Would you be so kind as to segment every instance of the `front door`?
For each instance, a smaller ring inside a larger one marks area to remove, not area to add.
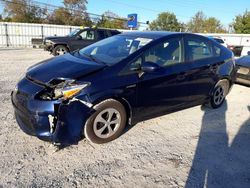
[[[80,32],[75,36],[74,36],[70,43],[71,43],[71,51],[78,50],[76,49],[81,49],[97,41],[96,32],[95,30],[84,30]]]
[[[180,36],[180,38],[171,38],[159,43],[148,50],[143,56],[142,68],[144,62],[149,62],[158,64],[160,68],[153,72],[146,72],[139,74],[138,88],[137,97],[137,121],[148,119],[163,115],[167,113],[184,107],[187,105],[188,97],[188,90],[190,89],[189,80],[190,75],[189,74],[190,65],[184,62],[183,44],[183,40]]]

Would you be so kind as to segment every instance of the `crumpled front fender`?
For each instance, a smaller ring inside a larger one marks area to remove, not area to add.
[[[92,105],[89,103],[82,100],[76,99],[74,98],[67,102],[68,103],[63,103],[59,105],[57,120],[54,132],[52,135],[52,141],[55,145],[59,143],[65,145],[78,144],[78,141],[81,139],[82,133],[85,123],[90,116],[94,113],[94,109],[92,109]]]

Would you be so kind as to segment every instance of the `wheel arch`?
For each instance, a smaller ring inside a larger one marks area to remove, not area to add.
[[[65,46],[70,52],[70,49],[67,43],[55,43],[53,47],[54,48],[60,45]]]
[[[105,96],[107,97],[103,97],[96,100],[93,104],[93,106],[94,106],[102,102],[103,101],[110,99],[111,99],[115,100],[119,102],[124,106],[127,116],[127,124],[131,124],[132,116],[132,108],[129,102],[129,101],[122,97],[116,96]]]
[[[212,89],[210,91],[209,96],[212,96],[213,95],[213,91],[216,86],[222,82],[227,81],[229,83],[229,87],[227,93],[228,94],[233,84],[233,82],[230,78],[229,76],[222,76],[214,85]]]
[[[119,97],[113,97],[113,99],[119,101],[124,107],[126,111],[127,117],[127,124],[131,124],[132,114],[132,108],[130,104],[125,98]]]

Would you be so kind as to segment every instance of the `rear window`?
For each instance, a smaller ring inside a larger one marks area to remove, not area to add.
[[[101,39],[103,39],[109,37],[106,31],[102,30],[99,30],[98,32],[100,40]]]
[[[187,39],[186,46],[186,52],[187,60],[189,61],[193,61],[203,59],[205,59],[213,56],[212,48],[210,44],[208,42],[198,38],[192,38],[194,39],[189,38],[191,39]]]
[[[219,47],[215,46],[214,45],[215,54],[216,56],[220,56],[221,54],[221,49]]]
[[[118,31],[110,31],[112,36],[115,35],[120,34],[120,32]]]

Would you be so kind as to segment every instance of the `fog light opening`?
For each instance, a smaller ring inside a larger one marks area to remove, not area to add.
[[[48,115],[48,118],[50,126],[50,132],[51,134],[54,133],[56,127],[57,117],[50,115]]]

